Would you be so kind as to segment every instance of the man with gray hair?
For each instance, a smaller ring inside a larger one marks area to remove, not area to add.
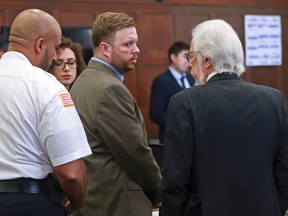
[[[272,88],[245,82],[239,77],[244,71],[244,57],[242,45],[236,33],[230,25],[222,20],[210,20],[197,25],[192,32],[192,38],[190,52],[187,56],[192,68],[192,73],[196,81],[197,85],[181,92],[172,97],[168,109],[168,116],[165,136],[163,177],[161,181],[162,203],[160,214],[162,216],[258,216],[277,216],[284,215],[288,205],[288,114],[285,99],[280,91]]]

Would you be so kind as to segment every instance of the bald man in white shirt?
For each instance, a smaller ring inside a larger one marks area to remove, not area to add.
[[[23,215],[36,216],[65,215],[79,208],[82,203],[86,188],[86,169],[82,158],[92,153],[88,144],[84,130],[70,95],[62,84],[54,77],[45,71],[56,57],[56,50],[61,40],[61,29],[58,23],[52,16],[45,12],[37,9],[27,9],[18,15],[11,26],[8,50],[2,57],[0,61],[0,171],[0,215],[11,216]],[[65,197],[66,203],[62,205],[61,199],[53,201],[48,194],[52,191],[47,186],[46,176],[50,173],[55,174]]]

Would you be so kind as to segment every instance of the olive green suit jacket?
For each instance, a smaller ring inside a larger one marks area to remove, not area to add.
[[[160,170],[152,154],[151,148],[148,145],[146,130],[143,117],[135,100],[124,84],[110,68],[103,64],[92,59],[88,65],[87,69],[83,71],[74,84],[71,90],[72,97],[85,129],[88,140],[93,153],[89,157],[85,158],[88,176],[87,190],[83,207],[72,215],[83,216],[151,216],[152,206],[160,202],[160,192],[159,188],[160,180]]]

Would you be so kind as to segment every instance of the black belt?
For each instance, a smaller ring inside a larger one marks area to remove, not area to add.
[[[0,180],[0,193],[34,193],[32,194],[38,193],[43,193],[43,194],[47,193],[47,184],[46,179],[42,179],[38,180],[39,179],[23,178],[18,178],[20,179],[4,180]]]

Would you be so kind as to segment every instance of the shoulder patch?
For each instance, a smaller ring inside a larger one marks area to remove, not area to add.
[[[74,106],[74,103],[69,93],[64,93],[59,95],[64,107]]]

